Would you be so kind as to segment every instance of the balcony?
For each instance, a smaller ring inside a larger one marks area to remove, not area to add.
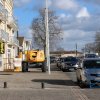
[[[1,5],[3,2],[3,0],[0,0]]]
[[[0,1],[0,20],[5,21],[7,20],[8,12],[1,3]]]
[[[8,25],[13,28],[16,29],[17,29],[17,25],[18,27],[17,22],[13,16],[8,16]]]
[[[19,42],[16,37],[12,36],[10,36],[9,39],[9,44],[19,46]]]
[[[0,30],[0,39],[7,42],[8,40],[9,42],[9,34],[3,30]]]

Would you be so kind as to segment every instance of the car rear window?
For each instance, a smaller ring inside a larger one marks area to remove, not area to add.
[[[65,58],[64,61],[67,62],[68,61],[73,62],[77,62],[79,60],[73,57],[67,57],[69,58]]]
[[[88,58],[96,58],[97,57],[96,54],[86,54],[85,57]]]
[[[86,60],[88,61],[84,61],[84,67],[89,68],[100,68],[100,60]]]

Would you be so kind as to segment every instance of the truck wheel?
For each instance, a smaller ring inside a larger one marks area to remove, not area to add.
[[[62,71],[64,72],[68,71],[66,69],[62,68]]]
[[[42,72],[46,72],[46,64],[44,63],[43,62],[41,68]]]
[[[23,61],[22,62],[22,72],[28,72],[28,66],[27,62]]]

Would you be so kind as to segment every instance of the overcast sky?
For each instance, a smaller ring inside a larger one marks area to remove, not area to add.
[[[100,31],[100,0],[48,0],[49,2],[49,8],[55,10],[57,15],[58,17],[59,15],[59,21],[64,31],[63,39],[64,40],[60,43],[62,47],[63,47],[67,50],[73,50],[75,49],[75,45],[76,43],[78,44],[78,48],[81,49],[84,45],[86,43],[95,41],[94,40],[94,39],[96,31]],[[45,0],[15,0],[14,3],[15,7],[14,11],[15,15],[18,20],[19,25],[19,29],[20,35],[24,35],[24,36],[29,38],[31,37],[30,33],[31,33],[30,27],[31,25],[32,19],[37,17],[38,16],[38,12],[37,12],[41,7],[45,7]]]

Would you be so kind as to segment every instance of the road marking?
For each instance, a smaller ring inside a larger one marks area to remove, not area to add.
[[[74,95],[76,96],[77,100],[89,100],[87,96],[82,93],[79,89],[71,89]]]

